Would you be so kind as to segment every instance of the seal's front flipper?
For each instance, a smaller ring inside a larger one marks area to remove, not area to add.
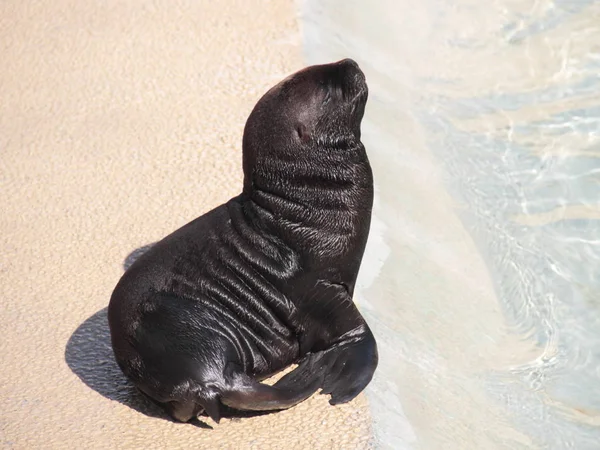
[[[368,384],[372,378],[378,363],[378,354],[375,340],[370,330],[366,326],[366,330],[362,330],[358,336],[349,335],[337,345],[325,352],[328,363],[328,370],[324,377],[322,394],[331,394],[330,404],[334,405],[348,402],[356,397]]]
[[[297,368],[280,379],[274,386],[281,389],[298,388],[304,385],[309,385],[317,380],[322,388],[321,394],[331,394],[330,404],[334,405],[348,402],[355,398],[368,384],[371,380],[378,363],[378,354],[375,340],[370,330],[365,326],[347,333],[334,345],[326,350],[307,355]]]
[[[314,321],[320,325],[310,328],[321,333],[306,333],[300,343],[312,351],[300,363],[298,367],[278,381],[274,386],[286,389],[308,385],[318,380],[323,394],[331,394],[330,404],[346,403],[357,396],[371,380],[378,363],[378,353],[374,336],[355,305],[347,288],[342,284],[328,282],[324,280],[316,284],[315,289],[307,295],[308,312],[307,321]]]

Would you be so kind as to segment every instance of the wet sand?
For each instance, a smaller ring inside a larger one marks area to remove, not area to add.
[[[378,340],[380,359],[377,376],[368,388],[377,449],[598,449],[600,440],[599,304],[600,216],[600,142],[598,54],[600,3],[590,0],[568,2],[509,0],[487,3],[456,0],[415,2],[380,0],[367,3],[356,0],[305,1],[302,15],[306,55],[310,64],[350,55],[359,62],[369,83],[369,99],[361,131],[374,172],[376,197],[371,231],[355,298]]]
[[[3,365],[0,377],[0,447],[20,449],[51,448],[194,448],[198,449],[367,448],[371,430],[367,404],[363,395],[349,405],[330,407],[326,396],[317,396],[291,410],[264,416],[223,421],[218,425],[207,421],[208,429],[173,423],[136,394],[115,365],[110,348],[105,309],[129,253],[154,241],[238,193],[241,186],[241,140],[244,121],[260,95],[282,77],[303,66],[298,26],[292,1],[154,2],[82,2],[62,0],[57,2],[11,1],[0,4],[0,153],[0,239],[3,256],[0,262],[2,311],[0,347]]]

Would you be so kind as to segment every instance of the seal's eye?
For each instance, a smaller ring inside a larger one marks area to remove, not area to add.
[[[307,142],[310,138],[310,133],[308,129],[304,124],[301,123],[296,126],[296,132],[299,138],[302,142]]]

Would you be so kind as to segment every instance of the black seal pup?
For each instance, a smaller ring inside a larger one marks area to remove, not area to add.
[[[125,272],[111,296],[108,313],[113,350],[120,368],[141,391],[163,407],[176,420],[186,422],[204,412],[218,422],[225,408],[260,411],[286,409],[308,398],[318,389],[331,396],[330,404],[346,403],[359,394],[370,381],[379,361],[375,338],[351,299],[369,231],[373,196],[372,173],[359,131],[368,95],[365,77],[356,62],[346,59],[335,63],[308,67],[283,80],[260,99],[247,120],[243,137],[243,193],[170,234],[144,254]],[[299,366],[271,387],[259,381],[296,362]]]

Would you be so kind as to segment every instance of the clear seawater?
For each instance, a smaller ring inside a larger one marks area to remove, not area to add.
[[[411,449],[600,449],[600,2],[588,0],[491,0],[422,0],[416,3],[403,0],[307,0],[299,4],[307,62],[313,64],[351,57],[358,61],[368,77],[370,95],[362,133],[374,170],[377,192],[372,231],[360,276],[360,288],[356,300],[378,338],[381,363],[368,392],[375,429],[374,448]]]

